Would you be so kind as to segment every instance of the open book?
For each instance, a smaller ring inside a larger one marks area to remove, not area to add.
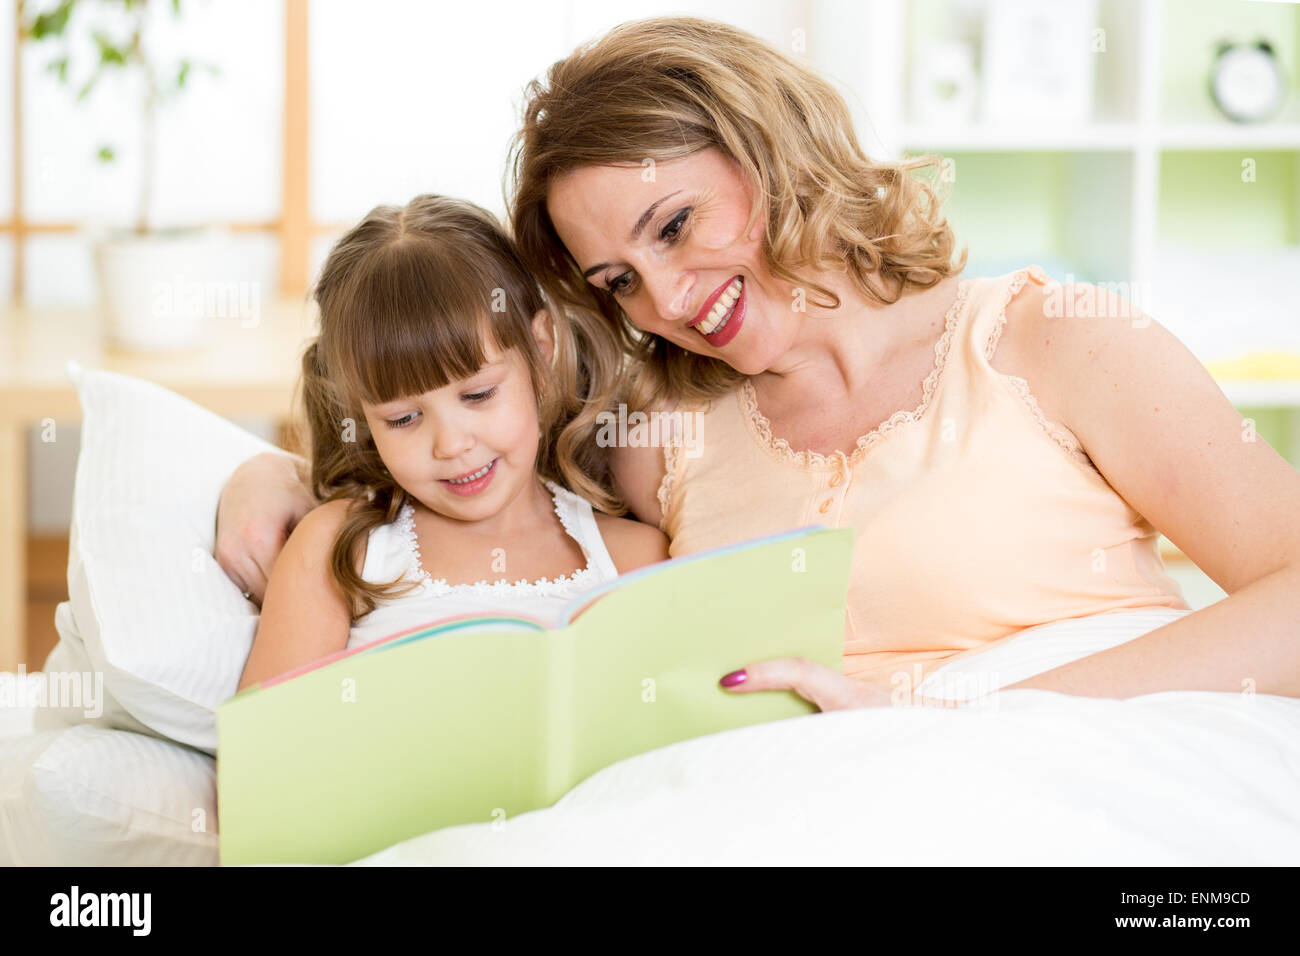
[[[619,760],[692,737],[815,712],[816,707],[789,691],[733,694],[717,686],[721,675],[767,657],[799,656],[840,669],[853,530],[811,526],[640,568],[574,598],[556,622],[509,616],[473,615],[439,621],[344,651],[244,690],[219,707],[217,768],[221,863],[346,863],[413,836],[446,826],[500,820],[552,804],[584,778]]]

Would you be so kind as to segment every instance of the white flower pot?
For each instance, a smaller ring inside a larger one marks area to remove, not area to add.
[[[143,351],[170,351],[200,346],[211,327],[212,297],[206,291],[217,288],[230,270],[230,244],[228,234],[220,230],[197,229],[189,230],[161,230],[150,234],[116,233],[96,240],[94,250],[107,340],[121,348]]]

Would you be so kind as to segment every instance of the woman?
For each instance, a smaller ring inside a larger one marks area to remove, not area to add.
[[[1119,698],[1175,688],[1299,695],[1300,476],[1264,442],[1243,440],[1242,420],[1202,366],[1171,334],[1121,300],[1088,287],[1060,287],[1033,265],[1000,278],[964,278],[935,195],[903,165],[871,162],[858,147],[844,102],[826,82],[744,31],[689,17],[627,23],[553,66],[544,81],[531,84],[513,160],[512,226],[525,259],[578,324],[617,336],[631,362],[622,384],[593,364],[582,425],[613,405],[620,385],[631,408],[691,414],[702,444],[614,448],[609,455],[613,490],[639,518],[668,532],[676,556],[803,523],[856,528],[843,674],[794,658],[752,663],[723,681],[739,691],[792,688],[824,709],[880,704],[956,657],[982,651],[1030,626],[1119,609],[1187,606],[1155,550],[1159,528],[1226,590],[1230,597],[1126,643],[1011,686]],[[222,499],[217,555],[236,582],[259,589],[284,535],[309,502],[283,457],[271,456],[241,468]],[[1081,318],[1078,303],[1096,301],[1095,314]]]

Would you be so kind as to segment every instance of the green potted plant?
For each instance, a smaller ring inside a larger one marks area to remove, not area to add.
[[[107,76],[136,77],[140,92],[135,104],[140,120],[140,173],[136,185],[134,224],[129,228],[110,230],[96,237],[94,249],[100,296],[109,339],[118,346],[139,350],[168,350],[191,347],[202,339],[209,317],[205,311],[202,274],[217,275],[229,244],[221,231],[201,228],[154,228],[150,221],[156,154],[155,138],[159,109],[185,91],[197,72],[217,74],[216,67],[186,59],[167,61],[148,45],[146,0],[60,0],[56,5],[22,20],[22,40],[52,48],[57,52],[45,67],[62,85],[76,89],[76,101],[82,103]],[[71,50],[73,28],[88,28],[95,52],[92,63],[76,62]],[[97,162],[112,163],[118,158],[119,145],[105,141],[96,151]],[[82,23],[81,7],[94,6],[95,27]],[[173,15],[180,17],[181,0],[170,0]],[[182,283],[192,294],[174,294]]]

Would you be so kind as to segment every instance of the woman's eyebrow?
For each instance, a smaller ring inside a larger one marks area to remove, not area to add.
[[[660,205],[664,202],[681,192],[681,190],[677,190],[672,193],[662,197],[649,206],[634,226],[629,236],[629,241],[636,241]],[[583,278],[586,279],[596,272],[609,267],[612,263],[604,262],[591,267],[583,272]]]

